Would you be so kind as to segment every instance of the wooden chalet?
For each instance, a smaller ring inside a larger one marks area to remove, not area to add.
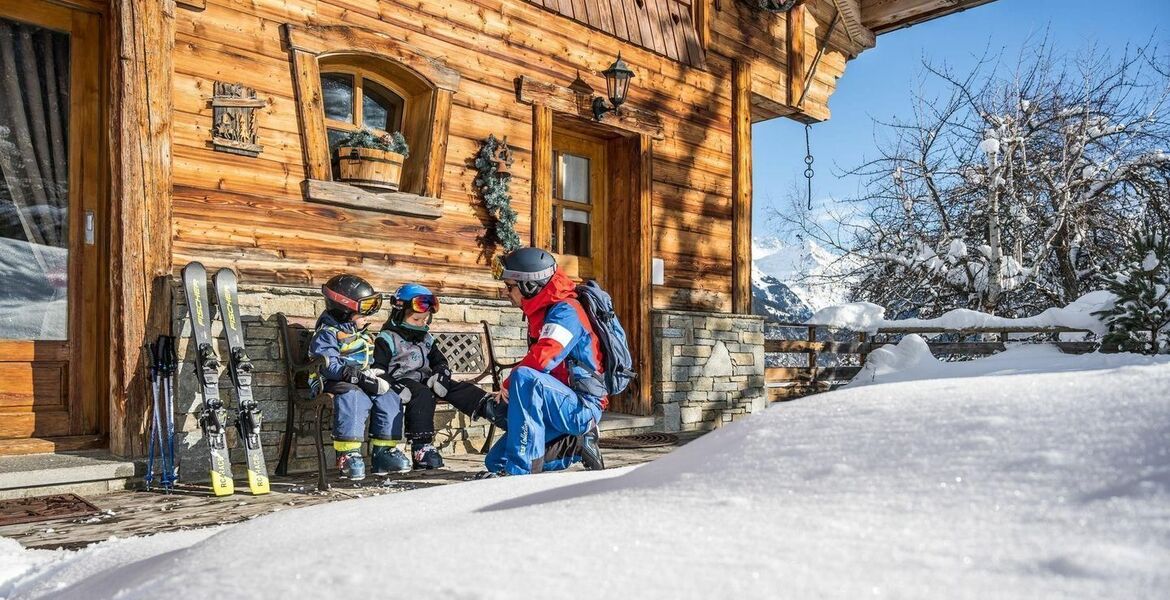
[[[751,311],[752,124],[777,117],[812,122],[829,119],[829,100],[850,59],[873,47],[882,33],[980,5],[989,0],[802,0],[669,0],[0,0],[0,205],[3,209],[0,312],[0,455],[103,449],[122,457],[144,457],[150,404],[141,348],[162,332],[181,336],[177,408],[185,457],[201,454],[195,412],[199,406],[178,272],[189,261],[237,269],[269,449],[279,443],[287,391],[274,314],[310,319],[322,308],[318,287],[337,272],[353,271],[387,292],[408,281],[422,282],[445,298],[440,318],[453,324],[489,321],[503,355],[517,356],[525,345],[519,314],[506,307],[488,264],[500,249],[479,188],[475,158],[489,135],[506,142],[512,157],[509,192],[522,242],[551,249],[574,276],[597,278],[612,292],[630,333],[641,379],[612,409],[664,430],[710,428],[764,406],[762,322]],[[336,142],[363,126],[378,135],[400,130],[410,146],[395,189],[343,177]],[[604,71],[620,58],[633,74],[621,107],[596,119],[591,107],[611,105]],[[450,440],[466,439],[469,424],[449,418]]]

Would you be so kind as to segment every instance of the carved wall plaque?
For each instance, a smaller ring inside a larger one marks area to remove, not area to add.
[[[212,143],[215,150],[253,157],[257,156],[263,149],[257,142],[256,109],[266,105],[265,101],[257,98],[255,89],[238,84],[214,82],[214,95],[211,102],[213,110]]]

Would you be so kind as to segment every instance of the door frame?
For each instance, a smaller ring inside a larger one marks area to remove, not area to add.
[[[105,13],[90,5],[63,4],[46,0],[0,0],[0,17],[70,33],[69,180],[69,339],[62,357],[67,358],[68,368],[62,368],[61,384],[65,387],[69,435],[60,436],[14,438],[0,441],[0,455],[65,451],[106,447],[109,421],[106,394],[108,387],[108,355],[103,342],[108,339],[108,237],[104,225],[110,218],[106,127],[107,111]],[[5,355],[27,355],[32,360],[46,355],[47,343],[34,341],[2,341],[0,345]],[[93,224],[91,244],[85,238],[87,224]]]
[[[642,416],[653,415],[652,383],[654,377],[651,314],[652,301],[651,274],[653,231],[652,208],[652,136],[594,122],[572,113],[554,112],[551,107],[539,102],[533,102],[531,246],[547,249],[551,247],[553,142],[553,129],[603,140],[606,145],[606,167],[609,180],[603,227],[605,232],[604,244],[606,259],[604,284],[614,301],[615,309],[626,331],[637,376],[625,393],[610,399],[610,410]]]

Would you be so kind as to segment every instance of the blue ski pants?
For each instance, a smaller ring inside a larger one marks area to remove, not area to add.
[[[390,440],[401,439],[403,427],[403,414],[401,401],[398,395],[392,391],[372,397],[357,387],[347,386],[344,391],[336,390],[334,401],[332,439],[338,441],[364,441],[366,436],[366,421],[369,416],[369,434],[371,438]]]
[[[510,476],[532,473],[534,461],[544,461],[546,443],[563,435],[577,436],[585,433],[592,422],[600,423],[601,411],[598,401],[584,398],[551,375],[526,367],[521,367],[514,370],[511,376],[508,405],[508,431],[489,451],[485,459],[485,467],[491,472],[506,471]],[[543,464],[543,470],[549,471],[563,469],[580,460],[579,455]]]

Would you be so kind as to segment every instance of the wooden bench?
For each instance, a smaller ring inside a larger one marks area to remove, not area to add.
[[[287,475],[289,459],[298,435],[298,415],[304,412],[309,413],[316,450],[318,473],[318,490],[327,490],[323,426],[326,413],[332,411],[333,394],[324,392],[312,397],[307,381],[309,374],[316,371],[323,361],[321,357],[311,356],[308,351],[316,320],[309,318],[291,318],[282,313],[277,313],[281,345],[286,367],[286,382],[288,393],[285,427],[281,443],[280,457],[275,470],[276,475]],[[515,365],[499,361],[494,351],[489,324],[482,320],[479,327],[445,323],[437,323],[430,326],[436,345],[446,356],[454,378],[481,386],[490,383],[490,391],[498,391],[506,371]],[[490,428],[480,453],[487,453],[495,433],[494,423]]]

